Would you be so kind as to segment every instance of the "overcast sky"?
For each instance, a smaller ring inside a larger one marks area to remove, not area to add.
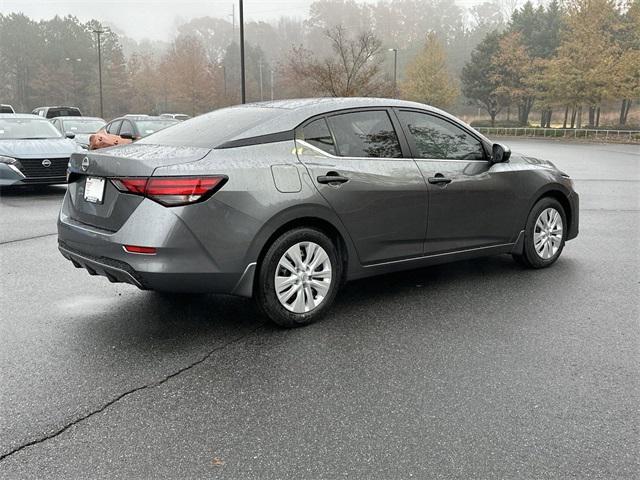
[[[115,26],[129,36],[137,40],[144,38],[160,40],[169,40],[173,34],[176,21],[182,23],[196,17],[208,16],[231,17],[233,0],[58,0],[0,0],[0,13],[22,12],[34,19],[47,19],[57,15],[73,14],[83,21],[93,18]],[[244,0],[245,18],[249,20],[274,20],[281,16],[307,17],[309,6],[314,0]],[[484,0],[455,0],[460,6],[467,6]],[[360,0],[372,2],[377,0]]]

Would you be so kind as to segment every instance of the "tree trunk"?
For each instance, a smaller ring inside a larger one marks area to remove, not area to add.
[[[569,109],[569,108],[568,104],[565,108],[564,118],[563,125],[563,129],[565,129],[567,128],[567,124]]]
[[[528,119],[531,109],[533,105],[533,98],[529,97],[524,100],[523,108],[522,110],[522,114],[520,120],[521,125],[526,126],[528,123]]]
[[[510,105],[508,105],[507,108],[507,122],[511,121],[510,120]]]
[[[495,126],[495,122],[496,112],[494,111],[489,111],[489,112],[491,119],[491,126],[493,127]]]
[[[596,114],[595,125],[597,127],[599,127],[600,117],[600,111],[601,109],[599,105],[596,110]]]
[[[546,110],[544,109],[542,109],[541,114],[540,127],[545,127],[546,119]]]
[[[629,111],[632,104],[632,100],[630,99],[624,99],[622,102],[620,117],[620,121],[619,122],[620,126],[625,126],[627,122],[628,116]]]
[[[546,122],[545,126],[548,128],[550,128],[553,111],[550,107],[547,111]]]
[[[576,129],[577,127],[578,129],[582,127],[582,106],[581,104],[578,108],[578,113],[576,125]]]
[[[595,111],[596,107],[594,106],[589,106],[588,117],[588,127],[592,129],[595,125]]]
[[[572,107],[571,119],[571,123],[570,127],[571,129],[575,128],[576,117],[577,113],[577,109],[574,105],[574,107]]]

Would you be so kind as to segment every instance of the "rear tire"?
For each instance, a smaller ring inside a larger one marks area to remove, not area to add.
[[[564,248],[568,226],[564,209],[556,199],[549,197],[545,197],[538,201],[531,210],[527,220],[522,254],[514,254],[513,257],[516,262],[528,268],[544,268],[550,266],[558,259]]]
[[[254,298],[259,309],[275,323],[286,328],[298,327],[310,324],[320,319],[327,311],[335,299],[342,275],[342,263],[339,259],[338,251],[335,245],[327,235],[316,229],[303,227],[294,229],[283,234],[270,245],[260,265],[257,279],[256,294]]]

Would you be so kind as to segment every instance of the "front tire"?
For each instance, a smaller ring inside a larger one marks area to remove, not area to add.
[[[336,246],[327,235],[316,229],[303,227],[291,230],[278,237],[269,247],[260,265],[255,299],[259,309],[278,325],[289,328],[307,325],[319,320],[326,312],[334,301],[342,275],[342,267]]]
[[[549,197],[544,197],[536,203],[529,214],[526,225],[524,242],[522,254],[512,256],[518,263],[529,268],[544,268],[553,264],[560,256],[565,244],[568,226],[564,209],[556,199]]]

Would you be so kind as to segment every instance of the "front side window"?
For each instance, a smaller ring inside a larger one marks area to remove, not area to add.
[[[303,128],[303,140],[312,145],[332,155],[336,155],[335,145],[325,119],[321,118],[310,123]]]
[[[424,113],[409,111],[399,111],[399,117],[405,126],[415,145],[417,158],[432,159],[478,160],[486,159],[484,149],[480,141],[459,127],[443,119]]]
[[[339,114],[328,118],[328,122],[336,142],[339,156],[354,157],[376,157],[395,158],[402,157],[401,147],[387,111],[364,111],[351,113]]]

